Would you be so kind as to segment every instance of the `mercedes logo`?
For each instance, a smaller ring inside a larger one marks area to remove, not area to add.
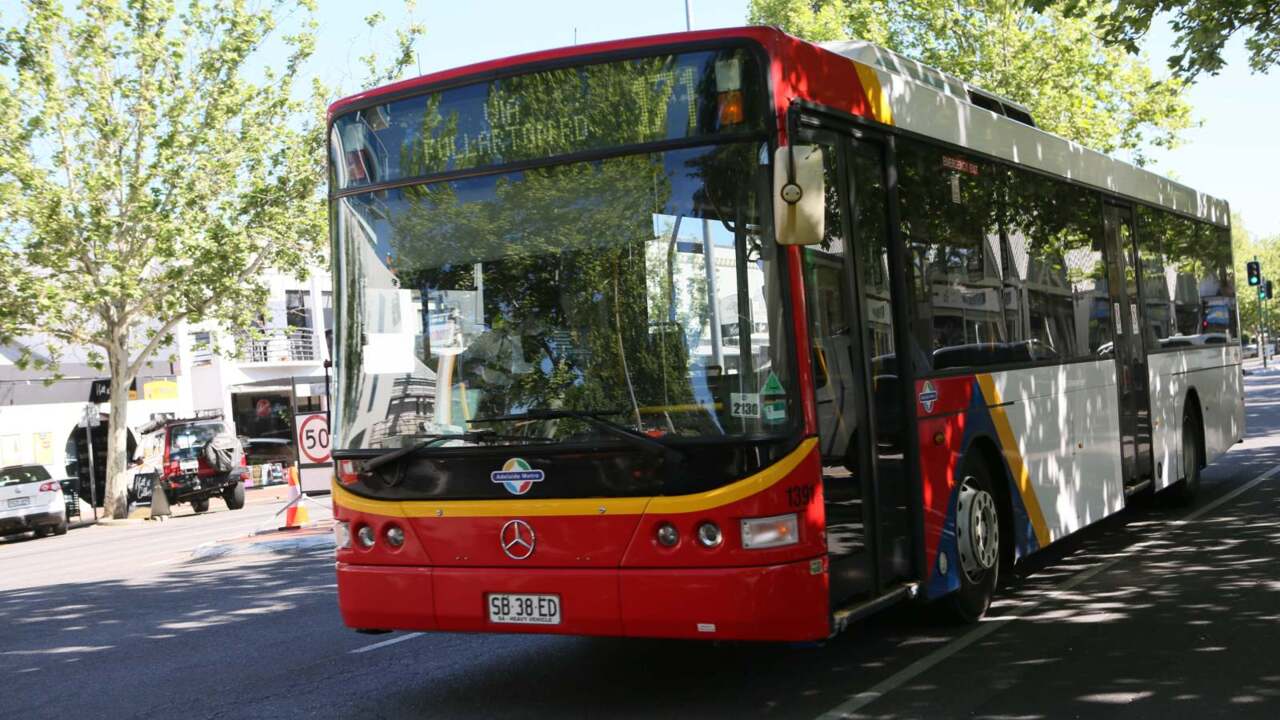
[[[503,525],[500,532],[500,544],[503,551],[507,556],[515,560],[525,560],[533,554],[536,541],[535,533],[529,524],[522,520],[510,520]]]

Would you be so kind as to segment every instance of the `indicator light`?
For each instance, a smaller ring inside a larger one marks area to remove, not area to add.
[[[764,549],[790,545],[798,543],[798,516],[793,513],[761,518],[743,519],[741,523],[742,544],[745,549]]]

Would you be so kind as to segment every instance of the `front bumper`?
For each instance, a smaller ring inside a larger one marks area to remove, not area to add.
[[[806,560],[779,565],[712,569],[605,569],[585,570],[379,566],[337,563],[339,600],[345,625],[359,629],[495,632],[777,641],[803,641],[823,639],[830,634],[827,577],[821,560]],[[562,620],[560,625],[519,625],[490,623],[485,596],[494,593],[546,593],[560,595]]]

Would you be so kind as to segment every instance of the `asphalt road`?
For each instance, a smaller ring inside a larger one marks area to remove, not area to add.
[[[269,525],[275,505],[252,502],[246,509],[175,518],[161,525],[84,528],[65,537],[0,543],[0,718],[95,716],[159,718],[426,717],[913,717],[1068,718],[1280,717],[1280,581],[1280,376],[1279,372],[1247,378],[1249,437],[1206,471],[1201,499],[1191,509],[1159,504],[1125,511],[1047,550],[1015,573],[988,621],[966,628],[941,624],[917,606],[903,606],[864,621],[824,645],[757,645],[555,637],[436,634],[357,635],[341,627],[329,554],[245,556],[190,562],[193,547]]]

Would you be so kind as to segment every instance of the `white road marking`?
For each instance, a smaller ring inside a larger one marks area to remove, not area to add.
[[[1048,598],[1038,600],[1001,616],[984,620],[981,625],[928,655],[916,661],[867,690],[856,694],[819,716],[819,720],[833,720],[849,718],[858,711],[917,677],[949,657],[1004,627],[1007,621],[1016,619],[1036,609]],[[1132,546],[1125,552],[1072,577],[1054,589],[1046,590],[1046,594],[1066,592],[1109,569],[1157,540],[1171,530],[1193,521],[1221,506],[1280,472],[1279,464],[1193,512],[1169,523],[1170,527],[1147,540]]]
[[[389,646],[418,637],[424,634],[423,632],[413,632],[356,649],[354,649],[348,652],[352,654],[359,654]]]

